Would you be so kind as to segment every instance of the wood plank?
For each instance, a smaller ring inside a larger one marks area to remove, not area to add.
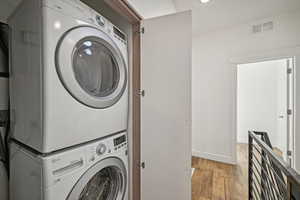
[[[192,200],[248,200],[248,146],[240,144],[237,146],[238,150],[237,165],[231,165],[208,160],[194,157],[192,160],[192,167],[197,169],[196,170],[192,179]]]
[[[200,197],[210,199],[212,198],[213,175],[213,171],[211,170],[197,170],[195,174],[196,180],[198,180],[194,186],[195,188],[194,192]]]
[[[214,173],[213,178],[213,185],[212,200],[226,200],[225,191],[225,179],[224,174],[222,174]]]
[[[133,93],[132,97],[133,105],[133,121],[132,119],[133,134],[132,139],[133,137],[132,145],[133,145],[132,149],[133,163],[133,172],[132,177],[133,181],[133,200],[140,200],[141,196],[141,173],[140,169],[141,159],[141,121],[140,123],[141,117],[141,101],[139,93],[141,85],[140,79],[141,67],[140,69],[141,63],[141,58],[140,54],[141,50],[141,38],[139,32],[140,28],[140,24],[135,24],[137,25],[133,25],[133,84],[132,82],[133,88]]]

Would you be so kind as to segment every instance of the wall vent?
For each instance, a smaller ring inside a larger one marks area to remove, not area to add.
[[[274,29],[274,23],[271,21],[267,22],[261,24],[257,24],[252,26],[252,33],[254,34],[261,33],[266,31],[270,31]]]
[[[258,25],[253,25],[252,30],[254,34],[262,32],[262,25],[260,24]]]
[[[268,31],[273,30],[274,26],[273,22],[271,21],[272,22],[267,22],[263,24],[263,31]]]

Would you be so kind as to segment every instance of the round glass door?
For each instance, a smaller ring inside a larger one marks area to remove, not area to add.
[[[79,200],[115,200],[122,185],[122,177],[118,169],[113,167],[110,167],[103,169],[94,176],[88,183],[82,191],[79,197]]]
[[[56,63],[56,67],[60,78],[64,86],[75,99],[88,106],[96,108],[106,108],[111,106],[117,102],[121,97],[126,87],[127,81],[127,71],[125,61],[119,49],[109,36],[97,29],[89,27],[82,27],[71,30],[64,36],[57,50]]]
[[[76,45],[75,50],[73,57],[73,68],[76,79],[81,87],[89,94],[96,97],[104,97],[108,96],[114,92],[118,85],[120,77],[120,74],[118,64],[111,51],[106,47],[96,38],[85,38]]]
[[[85,174],[83,176],[75,186],[69,196],[67,200],[123,200],[125,194],[126,188],[126,171],[124,166],[119,159],[111,158],[100,162],[93,167]]]

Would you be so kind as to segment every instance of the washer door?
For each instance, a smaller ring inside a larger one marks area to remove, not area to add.
[[[74,187],[66,200],[123,200],[126,192],[127,183],[126,179],[127,179],[125,166],[121,160],[117,158],[109,158],[99,162],[87,171],[81,178]]]
[[[105,33],[95,28],[89,27],[78,27],[67,32],[61,40],[57,48],[56,55],[56,66],[58,74],[64,86],[75,99],[88,106],[95,108],[106,108],[111,106],[117,102],[122,96],[127,84],[127,74],[125,61],[119,49],[112,39]]]

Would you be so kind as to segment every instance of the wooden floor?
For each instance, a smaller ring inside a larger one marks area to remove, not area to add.
[[[238,148],[238,156],[237,158],[238,164],[235,166],[221,163],[197,158],[193,158],[192,166],[195,170],[192,179],[192,200],[244,200],[248,199],[248,145],[243,144],[239,144],[237,148]]]

